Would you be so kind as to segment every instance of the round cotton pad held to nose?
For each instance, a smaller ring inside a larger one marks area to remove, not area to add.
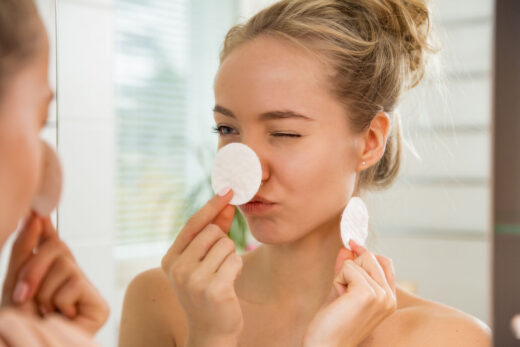
[[[358,197],[352,197],[346,207],[342,215],[340,226],[342,240],[345,247],[350,250],[349,244],[350,238],[360,245],[364,245],[365,242],[368,235],[368,211],[362,199]]]
[[[226,187],[231,187],[233,193],[233,197],[229,204],[236,205],[240,205],[249,202],[255,195],[260,187],[262,175],[262,170],[260,160],[254,151],[246,145],[239,143],[230,143],[219,150],[216,155],[213,165],[211,180],[213,190],[216,194]]]
[[[61,197],[62,185],[62,170],[56,152],[45,142],[41,140],[42,148],[42,164],[39,189],[33,200],[32,209],[41,216],[48,216],[57,206]]]

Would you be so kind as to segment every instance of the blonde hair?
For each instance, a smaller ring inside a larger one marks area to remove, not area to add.
[[[345,106],[353,130],[359,132],[367,128],[378,112],[384,111],[391,117],[391,127],[384,155],[378,163],[360,173],[357,191],[368,189],[380,189],[389,186],[397,177],[401,161],[401,131],[398,117],[394,110],[403,91],[416,86],[424,76],[427,54],[436,50],[431,43],[430,36],[431,27],[430,14],[426,2],[419,0],[282,0],[259,12],[245,23],[234,26],[227,33],[220,56],[220,63],[237,47],[261,35],[269,35],[285,39],[318,53],[332,69],[333,73],[330,77],[331,90]]]
[[[14,73],[28,61],[35,56],[43,43],[42,36],[42,24],[37,12],[37,8],[33,0],[0,0],[0,99],[2,89],[6,79]]]

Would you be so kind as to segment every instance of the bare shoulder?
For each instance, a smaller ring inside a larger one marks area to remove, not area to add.
[[[166,276],[160,268],[154,268],[137,275],[129,284],[126,291],[121,318],[119,342],[119,346],[175,346],[175,338],[176,332],[181,331],[186,325],[184,312],[177,300],[174,290]]]
[[[404,332],[400,341],[400,346],[455,346],[462,347],[467,346],[478,347],[491,346],[491,331],[489,327],[479,319],[452,307],[436,302],[414,296],[409,302],[409,305],[401,310],[401,316],[404,324],[403,327]]]

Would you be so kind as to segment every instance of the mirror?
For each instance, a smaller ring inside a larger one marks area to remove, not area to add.
[[[64,164],[65,190],[58,216],[59,232],[72,248],[79,262],[111,304],[111,318],[97,338],[104,345],[116,345],[123,296],[128,283],[140,272],[158,266],[183,222],[212,195],[208,179],[217,139],[212,132],[213,84],[218,65],[218,54],[226,32],[234,24],[244,20],[273,2],[245,0],[91,0],[85,1],[41,0],[43,16],[56,26],[48,26],[52,42],[57,45],[54,59],[57,75],[57,118],[48,136],[55,139]],[[370,193],[366,198],[371,220],[370,250],[393,259],[398,285],[418,295],[462,310],[490,325],[490,270],[491,74],[493,4],[492,0],[462,1],[432,0],[434,30],[442,43],[441,52],[420,85],[405,96],[399,109],[404,137],[402,169],[398,180],[387,190]],[[245,253],[259,245],[247,230],[245,220],[238,215],[232,227],[232,236],[240,252]]]

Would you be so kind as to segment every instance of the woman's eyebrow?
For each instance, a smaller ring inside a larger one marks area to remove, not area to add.
[[[260,120],[287,119],[290,118],[306,120],[307,121],[312,121],[316,120],[307,116],[288,110],[282,111],[269,111],[263,113],[259,115]],[[237,119],[233,112],[219,105],[216,105],[213,110],[213,111],[232,118]]]

